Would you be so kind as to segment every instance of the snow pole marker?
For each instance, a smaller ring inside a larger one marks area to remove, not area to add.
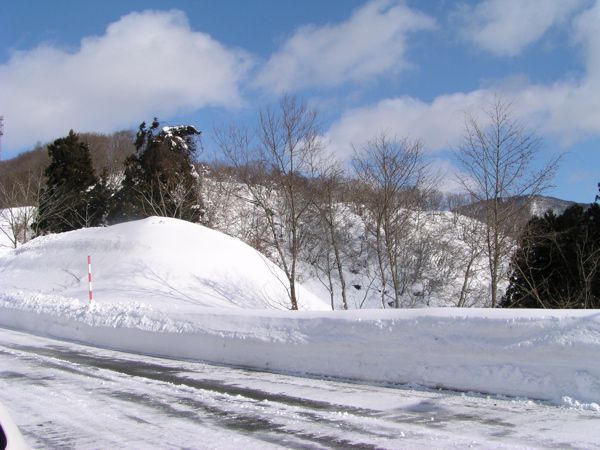
[[[91,255],[88,255],[88,273],[89,293],[89,302],[91,303],[93,298],[92,283],[92,279],[91,260]]]

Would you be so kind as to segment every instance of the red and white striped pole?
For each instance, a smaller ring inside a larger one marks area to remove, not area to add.
[[[92,279],[91,260],[91,255],[88,255],[88,272],[89,292],[89,300],[91,304],[93,298],[92,289]]]

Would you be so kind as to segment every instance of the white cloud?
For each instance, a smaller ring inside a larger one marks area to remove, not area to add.
[[[352,109],[346,112],[331,126],[326,135],[334,152],[345,158],[351,156],[353,146],[359,146],[381,132],[393,136],[419,139],[424,143],[426,151],[434,152],[455,148],[461,141],[464,131],[465,114],[479,115],[488,107],[496,95],[513,104],[515,117],[523,121],[543,135],[560,139],[564,144],[568,144],[586,134],[600,134],[600,91],[589,91],[587,81],[581,84],[565,83],[550,85],[527,85],[507,88],[500,85],[491,88],[481,89],[465,93],[457,93],[438,96],[430,102],[424,102],[412,97],[403,97],[386,99],[370,106]]]
[[[402,137],[418,138],[424,142],[426,149],[433,152],[454,147],[459,144],[464,130],[464,117],[467,112],[475,114],[487,106],[496,94],[513,103],[515,115],[541,134],[552,139],[558,139],[565,145],[569,145],[575,141],[589,135],[600,135],[600,32],[600,0],[594,6],[581,13],[574,22],[573,34],[583,47],[585,55],[585,72],[579,77],[544,85],[540,84],[516,83],[512,80],[499,85],[464,93],[457,93],[438,96],[429,103],[410,97],[402,97],[386,99],[370,106],[352,109],[344,113],[341,118],[330,127],[327,136],[333,149],[343,157],[349,157],[352,151],[352,144],[359,145],[381,132]]]
[[[4,138],[5,149],[17,149],[36,141],[45,141],[64,134],[71,128],[81,131],[111,131],[118,128],[134,125],[155,115],[163,119],[178,112],[193,110],[207,106],[235,107],[241,104],[239,85],[248,68],[250,58],[241,51],[226,48],[206,34],[191,30],[184,12],[174,11],[167,12],[149,11],[129,14],[108,26],[105,35],[85,38],[75,52],[70,52],[48,45],[42,45],[29,51],[15,53],[6,64],[0,65],[0,110],[5,115],[6,131]]]
[[[260,87],[276,92],[291,91],[309,87],[322,86],[330,87],[340,85],[349,81],[358,82],[367,80],[389,71],[405,69],[409,64],[404,57],[406,49],[406,35],[412,32],[433,29],[436,23],[432,18],[409,8],[403,2],[392,0],[373,0],[354,12],[348,20],[341,23],[322,26],[305,26],[298,29],[268,61],[257,77],[256,84]]]
[[[546,86],[531,86],[523,95],[523,101],[532,109],[540,111],[546,110],[547,119],[544,125],[544,132],[559,135],[566,141],[574,141],[583,135],[596,134],[600,133],[600,3],[598,0],[593,6],[580,14],[574,22],[574,35],[577,41],[583,47],[585,58],[585,72],[579,79],[565,81]]]
[[[583,4],[583,0],[486,0],[476,6],[464,8],[461,13],[463,30],[461,34],[476,46],[499,56],[514,56],[519,54],[529,45],[540,39],[550,28],[558,23],[562,22]]]
[[[466,94],[460,93],[440,96],[429,103],[410,97],[403,97],[383,100],[372,106],[353,109],[345,113],[328,131],[327,138],[338,154],[348,157],[352,152],[352,145],[359,146],[376,135],[382,132],[388,135],[401,138],[406,137],[422,140],[427,150],[438,150],[447,148],[458,143],[462,134],[465,113],[476,109],[483,104],[489,93],[483,89]]]

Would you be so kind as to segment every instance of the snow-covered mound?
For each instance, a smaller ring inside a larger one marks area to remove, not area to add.
[[[88,299],[88,276],[87,255],[92,257],[94,302],[101,304],[141,304],[157,309],[183,312],[200,307],[218,308],[229,307],[257,309],[286,309],[290,306],[283,272],[252,248],[236,239],[205,227],[176,219],[152,217],[147,219],[101,228],[90,228],[38,238],[0,257],[0,292],[20,291],[64,298],[84,300]],[[301,309],[327,309],[327,305],[300,287],[299,304]]]

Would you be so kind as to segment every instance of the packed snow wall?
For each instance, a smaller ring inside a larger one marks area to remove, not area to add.
[[[594,312],[471,309],[467,310],[450,309],[312,312],[237,310],[208,310],[180,315],[142,306],[121,309],[115,305],[87,305],[81,301],[41,297],[34,298],[0,295],[0,326],[113,349],[151,355],[190,359],[257,369],[313,376],[336,377],[364,382],[387,383],[410,383],[431,387],[524,397],[561,403],[574,401],[600,407],[600,315]]]

